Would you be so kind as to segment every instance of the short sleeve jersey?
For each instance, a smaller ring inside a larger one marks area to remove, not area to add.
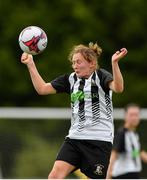
[[[112,99],[112,92],[109,88],[109,82],[113,80],[112,74],[103,69],[99,69],[92,73],[90,77],[87,79],[77,77],[75,72],[68,74],[62,75],[51,81],[52,86],[56,89],[57,93],[67,92],[71,97],[71,126],[69,132],[68,137],[72,139],[83,139],[100,140],[112,142],[113,140],[113,119],[112,112],[113,114]]]

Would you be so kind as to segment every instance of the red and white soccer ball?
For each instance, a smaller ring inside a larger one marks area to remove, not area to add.
[[[47,44],[47,36],[45,32],[40,28],[36,26],[30,26],[26,28],[20,33],[19,38],[19,44],[21,49],[25,52],[29,54],[36,55],[40,53],[46,48]]]

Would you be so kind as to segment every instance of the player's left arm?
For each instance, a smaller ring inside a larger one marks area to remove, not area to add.
[[[116,52],[117,53],[113,54],[112,59],[112,67],[113,81],[109,82],[109,88],[113,91],[119,93],[123,92],[124,88],[124,82],[122,74],[120,70],[119,64],[118,64],[120,59],[126,56],[127,52],[127,49],[126,48],[122,48],[120,51],[116,51]]]
[[[146,163],[147,163],[147,152],[144,150],[142,150],[140,154],[141,160]]]

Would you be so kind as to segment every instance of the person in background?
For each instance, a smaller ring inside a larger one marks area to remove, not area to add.
[[[140,177],[140,173],[142,169],[141,160],[147,163],[147,152],[141,149],[141,147],[138,132],[137,134],[136,130],[140,122],[140,108],[137,104],[131,103],[132,104],[128,104],[125,108],[125,121],[123,127],[119,128],[117,132],[115,137],[114,138],[114,142],[111,154],[110,162],[107,174],[107,179],[139,179]]]

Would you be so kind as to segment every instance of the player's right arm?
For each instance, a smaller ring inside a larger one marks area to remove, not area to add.
[[[26,65],[27,65],[28,70],[30,74],[31,79],[34,87],[38,94],[40,95],[55,94],[56,92],[56,91],[51,84],[52,83],[46,83],[42,78],[39,73],[33,60],[33,56],[29,54],[25,53],[23,53],[21,57],[21,62]]]

